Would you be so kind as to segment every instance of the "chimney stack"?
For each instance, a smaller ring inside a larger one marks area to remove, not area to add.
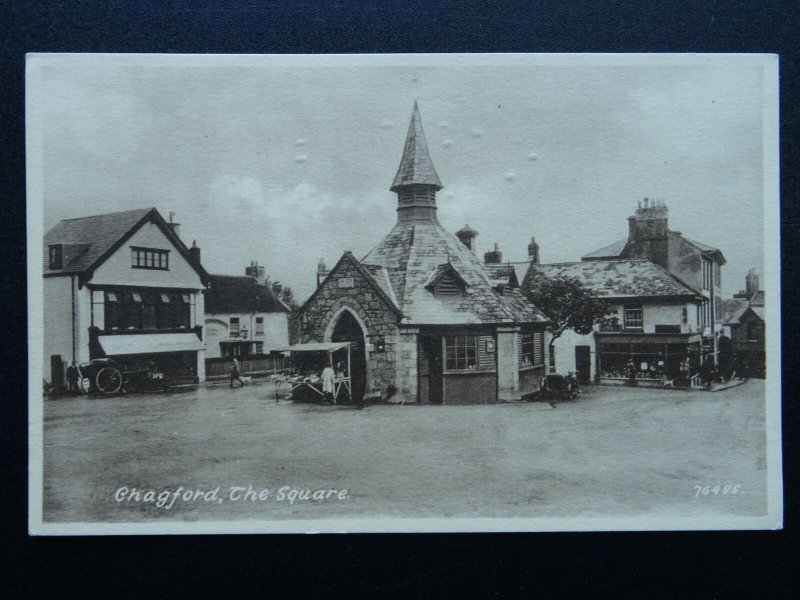
[[[746,277],[746,292],[748,297],[752,298],[755,294],[759,292],[759,278],[754,268],[751,268],[748,273]]]
[[[189,250],[189,254],[193,261],[197,264],[201,264],[201,253],[200,249],[197,245],[195,240],[193,240],[192,246]]]
[[[539,254],[539,246],[536,242],[534,237],[532,235],[530,244],[528,246],[528,252],[529,262],[537,265],[540,263]]]
[[[494,245],[494,250],[484,253],[484,264],[498,264],[502,262],[502,253],[499,248],[499,246],[496,242]]]
[[[317,268],[317,287],[319,287],[327,276],[329,272],[323,259],[320,258]]]
[[[258,265],[257,261],[251,261],[250,266],[246,267],[245,271],[245,275],[253,277],[259,285],[265,285],[266,280],[265,269],[264,265]]]
[[[456,235],[461,242],[463,244],[472,251],[474,252],[474,239],[478,236],[478,232],[467,225],[466,224],[463,228],[456,232]]]

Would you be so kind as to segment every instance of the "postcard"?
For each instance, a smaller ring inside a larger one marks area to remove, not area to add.
[[[29,54],[26,74],[29,366],[29,530],[32,535],[683,530],[777,529],[782,528],[778,136],[778,58],[761,54],[516,54],[246,55]]]

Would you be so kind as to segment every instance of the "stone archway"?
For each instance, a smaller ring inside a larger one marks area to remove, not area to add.
[[[343,306],[330,321],[326,331],[325,340],[333,342],[351,342],[350,365],[350,372],[353,402],[362,402],[367,387],[366,329],[363,322],[353,310],[348,307]]]

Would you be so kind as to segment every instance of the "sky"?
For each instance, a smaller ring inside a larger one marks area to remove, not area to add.
[[[475,245],[480,256],[498,242],[505,260],[524,261],[531,236],[536,236],[542,262],[567,262],[627,236],[627,219],[644,197],[661,199],[669,206],[669,227],[694,240],[720,248],[728,261],[722,272],[724,297],[742,289],[748,269],[764,267],[764,61],[755,57],[643,56],[451,55],[294,56],[42,55],[33,72],[29,64],[28,126],[37,132],[27,150],[41,158],[40,188],[45,232],[61,219],[152,206],[181,224],[181,238],[189,245],[196,239],[205,269],[214,274],[242,274],[252,260],[265,265],[269,277],[291,287],[301,301],[313,291],[319,258],[332,267],[346,249],[361,258],[395,225],[396,196],[389,190],[400,160],[414,100],[418,100],[430,153],[444,187],[437,195],[439,222],[453,233],[467,223],[479,232]]]

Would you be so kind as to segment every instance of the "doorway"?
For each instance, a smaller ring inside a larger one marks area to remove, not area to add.
[[[582,346],[576,346],[575,351],[576,378],[579,384],[588,384],[591,380],[591,369],[590,346],[584,345]]]
[[[442,345],[442,336],[427,336],[419,336],[418,368],[419,378],[419,394],[421,403],[442,404],[444,399],[443,388]]]
[[[352,400],[358,403],[362,402],[366,389],[366,378],[367,364],[365,346],[365,334],[356,318],[349,310],[344,310],[340,315],[334,327],[331,338],[331,342],[351,342],[350,371],[352,394]]]

